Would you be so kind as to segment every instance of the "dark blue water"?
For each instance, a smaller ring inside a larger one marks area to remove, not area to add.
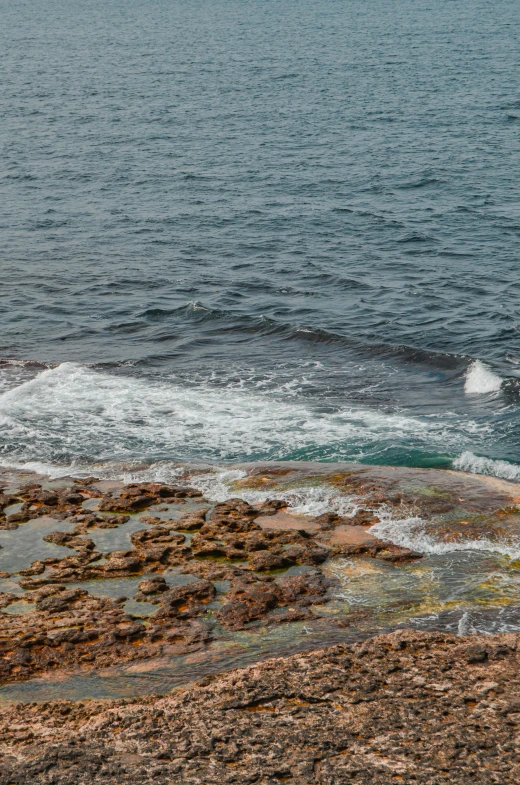
[[[356,458],[365,462],[456,467],[520,479],[520,197],[518,187],[520,155],[520,18],[515,0],[399,0],[197,2],[117,0],[1,2],[0,53],[2,92],[0,211],[2,289],[0,317],[0,370],[4,392],[0,397],[0,462],[77,466],[117,462],[162,465],[181,460]]]

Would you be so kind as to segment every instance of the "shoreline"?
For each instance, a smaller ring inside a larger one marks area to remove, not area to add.
[[[10,469],[0,469],[0,645],[1,785],[30,782],[63,785],[101,780],[110,783],[225,783],[293,781],[297,785],[401,781],[410,782],[517,782],[515,712],[520,712],[517,651],[520,633],[479,635],[478,623],[491,633],[498,617],[513,630],[520,621],[520,600],[485,582],[492,565],[514,579],[517,567],[507,551],[520,529],[518,485],[503,480],[432,469],[271,462],[239,465],[211,486],[206,465],[179,477],[177,484],[72,478],[50,479]],[[456,572],[456,588],[469,587],[456,606],[440,593]],[[421,527],[418,541],[432,552],[407,547],[412,525]],[[303,661],[302,689],[295,693],[294,676]],[[486,589],[469,592],[480,569]],[[489,751],[498,738],[504,749],[499,761]],[[240,704],[229,704],[230,691]]]

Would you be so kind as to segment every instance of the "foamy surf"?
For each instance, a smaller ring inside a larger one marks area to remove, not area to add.
[[[466,373],[464,389],[466,394],[471,395],[492,393],[500,390],[503,382],[503,379],[492,371],[489,367],[479,360],[475,360],[469,366]]]
[[[433,418],[415,417],[399,411],[388,412],[353,406],[326,409],[294,398],[279,389],[278,394],[244,390],[235,386],[223,388],[208,385],[183,386],[174,379],[151,379],[103,373],[71,362],[44,371],[34,378],[0,395],[0,436],[3,443],[0,459],[19,462],[36,461],[54,464],[86,464],[112,461],[152,463],[188,460],[209,462],[256,460],[357,460],[391,451],[443,452],[451,445],[454,453],[459,444],[471,444],[474,438],[487,433],[488,428],[469,420],[450,416]]]
[[[513,559],[520,559],[520,538],[502,539],[492,540],[487,537],[463,540],[447,541],[425,530],[426,522],[418,517],[412,517],[405,519],[393,519],[388,517],[371,527],[369,532],[378,538],[409,549],[425,554],[446,554],[461,551],[485,551],[497,553]]]
[[[126,483],[139,482],[147,482],[176,483],[187,475],[184,465],[172,464],[161,462],[146,466],[138,462],[126,462],[84,463],[77,461],[62,465],[39,461],[14,461],[8,460],[1,460],[1,466],[24,472],[33,472],[51,480],[55,480],[67,477],[82,478],[93,476],[103,480],[112,480]]]
[[[520,465],[515,464],[502,460],[492,460],[494,459],[478,456],[470,451],[466,451],[453,461],[453,468],[473,474],[479,474],[492,476],[512,481],[520,481]]]
[[[221,502],[233,496],[238,496],[251,504],[259,504],[269,499],[283,500],[287,502],[292,513],[313,516],[318,516],[328,512],[334,512],[340,515],[350,517],[359,509],[359,501],[348,495],[340,493],[333,487],[323,484],[314,485],[278,490],[259,490],[242,487],[238,490],[234,489],[233,483],[246,477],[247,473],[242,470],[238,469],[198,474],[192,478],[192,484],[199,488],[210,501]]]

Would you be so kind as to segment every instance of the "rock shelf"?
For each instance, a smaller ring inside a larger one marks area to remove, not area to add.
[[[158,483],[133,483],[108,491],[92,477],[88,481],[74,480],[67,487],[53,488],[32,481],[1,495],[4,513],[0,525],[16,536],[15,530],[31,521],[55,519],[70,528],[44,533],[42,541],[73,552],[62,557],[39,558],[20,570],[16,578],[32,608],[25,614],[5,613],[0,616],[0,678],[4,681],[26,679],[53,669],[100,668],[124,662],[184,654],[208,645],[215,636],[215,626],[232,631],[252,629],[258,624],[276,625],[314,619],[313,609],[330,601],[335,580],[325,576],[319,567],[332,556],[361,554],[396,562],[420,558],[420,554],[375,538],[364,530],[377,519],[373,512],[359,511],[351,518],[327,515],[315,518],[287,514],[288,502],[271,498],[253,506],[238,496],[216,504],[208,504],[199,490],[189,486],[170,486]],[[76,584],[143,575],[157,572],[157,581],[144,581],[134,599],[159,606],[146,620],[126,612],[120,598],[94,596]],[[97,529],[109,531],[126,526],[132,519],[131,548],[100,553],[93,538]],[[159,576],[172,567],[199,577],[199,581],[169,589]],[[0,606],[7,609],[21,598],[17,593],[4,592],[0,594]],[[224,601],[216,602],[215,580],[229,582]],[[296,565],[310,568],[297,576],[277,575]],[[182,513],[188,499],[199,506]],[[20,507],[14,514],[8,511],[13,505]],[[165,518],[151,512],[169,513]],[[134,528],[137,519],[143,528]]]
[[[0,581],[0,687],[39,678],[56,680],[118,668],[153,669],[183,657],[203,664],[221,656],[222,646],[239,647],[267,631],[287,629],[290,636],[309,635],[307,652],[275,659],[251,667],[205,678],[197,685],[161,698],[6,705],[0,713],[0,785],[92,783],[275,783],[288,780],[296,785],[405,782],[428,783],[517,783],[520,778],[519,759],[520,683],[518,679],[518,634],[475,636],[466,608],[475,607],[492,622],[504,611],[514,628],[517,564],[507,548],[520,534],[518,485],[444,472],[351,466],[320,468],[296,465],[245,466],[244,477],[229,483],[229,498],[215,503],[196,488],[197,472],[178,484],[105,482],[92,477],[55,480],[0,470],[0,546],[5,546]],[[302,514],[290,506],[294,496],[319,487],[348,501],[341,513]],[[426,543],[436,536],[441,557],[407,546],[399,533],[418,520]],[[421,625],[422,614],[460,635],[404,629],[373,638],[383,628]],[[341,640],[344,633],[366,641],[318,650],[324,639]],[[397,544],[376,534],[388,520],[397,528]],[[465,580],[469,588],[461,605],[449,601],[451,579],[458,597]],[[443,567],[443,550],[460,547],[458,558]],[[442,600],[442,582],[448,584],[447,599]],[[479,538],[488,550],[478,552]],[[303,650],[296,638],[292,650]]]
[[[146,700],[76,703],[66,701],[6,707],[0,714],[0,785],[86,785],[94,782],[141,785],[180,783],[184,785],[215,785],[253,783],[272,785],[285,781],[298,785],[386,785],[400,782],[424,785],[515,784],[520,780],[520,666],[517,635],[460,638],[439,634],[406,632],[384,635],[361,644],[333,647],[303,655],[274,659],[252,667],[217,676],[166,697]]]

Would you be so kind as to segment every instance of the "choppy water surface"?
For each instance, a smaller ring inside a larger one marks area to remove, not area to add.
[[[3,75],[2,163],[0,210],[2,289],[0,321],[0,459],[2,463],[84,467],[119,464],[163,467],[182,460],[305,459],[456,467],[518,480],[520,476],[520,276],[517,269],[520,216],[517,182],[520,117],[517,4],[513,0],[453,2],[329,0],[325,3],[195,2],[36,2],[1,3],[0,55]]]

